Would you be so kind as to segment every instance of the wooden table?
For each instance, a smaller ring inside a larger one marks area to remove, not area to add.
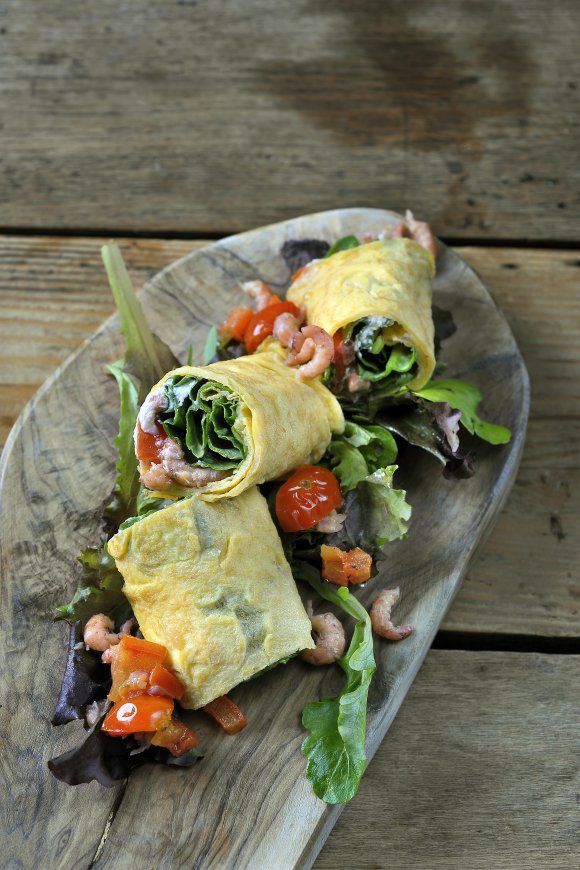
[[[578,867],[578,723],[580,631],[580,244],[578,3],[572,2],[461,2],[457,0],[307,4],[247,0],[241,3],[152,0],[146,3],[105,0],[95,8],[52,0],[37,4],[9,0],[0,10],[0,431],[3,442],[16,417],[44,379],[113,310],[98,252],[104,237],[118,236],[137,284],[205,239],[316,209],[354,204],[415,209],[480,272],[511,323],[531,373],[532,409],[527,446],[513,494],[469,575],[390,733],[370,766],[357,798],[347,807],[318,859],[318,867],[505,868]]]

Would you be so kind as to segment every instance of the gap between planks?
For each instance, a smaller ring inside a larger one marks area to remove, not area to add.
[[[0,235],[31,237],[39,236],[74,239],[90,238],[117,239],[154,239],[162,241],[215,241],[251,230],[253,226],[238,230],[231,229],[213,230],[196,230],[186,231],[169,228],[162,228],[150,230],[116,229],[73,227],[0,226]],[[556,250],[577,250],[580,246],[580,239],[541,239],[514,237],[501,237],[487,238],[463,236],[448,236],[437,233],[438,238],[449,247],[512,248],[533,249],[545,251]]]

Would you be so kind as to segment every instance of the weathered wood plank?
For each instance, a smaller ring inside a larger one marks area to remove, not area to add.
[[[580,204],[577,154],[580,147],[580,57],[576,47],[580,10],[576,1],[502,0],[467,5],[461,0],[416,0],[412,3],[383,2],[312,4],[278,0],[275,15],[268,0],[247,0],[242,4],[218,2],[102,0],[97,17],[89,5],[57,0],[34,3],[8,0],[0,18],[0,227],[50,227],[199,232],[234,231],[345,203],[414,209],[432,221],[440,235],[488,238],[577,239]]]
[[[26,724],[27,743],[49,750],[56,738],[36,709],[52,705],[58,642],[47,622],[50,607],[70,591],[74,561],[81,542],[95,539],[99,506],[111,487],[117,412],[103,364],[120,353],[120,337],[113,317],[44,386],[13,433],[2,457],[0,547],[5,629],[0,635],[4,726],[9,760],[13,760]],[[340,675],[294,662],[236,688],[235,697],[252,715],[252,725],[231,741],[221,739],[215,729],[202,740],[206,754],[194,775],[151,768],[132,777],[98,861],[98,867],[179,865],[291,867],[309,858],[338,813],[316,799],[304,778],[304,759],[298,750],[303,736],[299,714],[305,702],[333,690]],[[460,365],[477,383],[494,382],[486,408],[513,428],[513,441],[499,450],[482,447],[479,474],[459,488],[444,479],[428,456],[420,456],[400,470],[414,505],[414,525],[420,548],[401,540],[389,546],[388,569],[381,569],[371,588],[360,589],[359,597],[366,605],[379,587],[396,577],[404,595],[399,617],[413,622],[415,631],[403,645],[376,643],[377,672],[369,694],[367,748],[369,758],[375,753],[408,689],[459,586],[469,560],[497,514],[514,479],[523,445],[528,409],[527,374],[512,335],[479,279],[451,250],[441,248],[435,290],[438,302],[452,306],[459,330],[445,352],[451,368]],[[142,300],[161,337],[182,354],[192,340],[198,351],[211,322],[224,317],[243,279],[261,274],[279,285],[288,271],[273,254],[287,237],[322,234],[333,238],[365,228],[375,232],[398,221],[393,213],[353,209],[299,218],[287,224],[260,229],[215,244],[172,265],[146,286]],[[45,771],[28,755],[17,775],[28,796],[19,806],[21,815],[29,816],[34,806],[38,818],[25,845],[12,829],[7,861],[18,859],[46,867],[61,866],[55,859],[54,826],[70,825],[70,807],[55,804]],[[104,804],[74,814],[79,831],[90,825]],[[32,670],[38,677],[34,693],[21,692]],[[11,700],[17,696],[19,721],[12,714]],[[151,804],[150,793],[163,795],[163,804]],[[74,405],[74,415],[62,412]],[[475,334],[472,323],[482,324]]]
[[[356,800],[344,810],[315,865],[318,870],[333,870],[344,867],[368,868],[395,867],[405,870],[477,870],[549,867],[567,870],[577,868],[580,856],[577,799],[580,783],[577,702],[580,658],[575,656],[431,651],[388,735],[368,769]]]
[[[578,291],[580,252],[469,248],[459,251],[480,272],[510,322],[524,355],[532,380],[532,417],[519,476],[509,501],[481,555],[475,561],[443,626],[447,630],[574,636],[580,635],[580,619],[577,592],[580,539],[575,532],[580,514],[580,425],[577,418],[580,396],[580,295]],[[0,437],[3,442],[15,418],[46,376],[112,311],[113,305],[98,253],[103,239],[5,236],[0,238],[0,298],[3,314],[0,324]],[[121,241],[135,284],[142,284],[166,264],[205,243],[146,239]]]

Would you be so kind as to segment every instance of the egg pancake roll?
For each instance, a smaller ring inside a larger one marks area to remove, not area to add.
[[[360,377],[381,387],[382,392],[421,388],[430,378],[435,365],[433,324],[431,310],[432,282],[435,272],[434,257],[412,239],[395,238],[382,241],[376,241],[334,254],[324,259],[314,261],[301,270],[288,292],[287,298],[298,306],[304,306],[308,323],[319,326],[333,336],[340,331],[344,341],[353,341],[357,373]]]
[[[136,450],[140,463],[141,480],[147,488],[177,498],[197,488],[207,500],[236,496],[251,486],[275,479],[303,464],[317,462],[323,454],[334,432],[341,432],[345,425],[339,402],[318,378],[305,382],[298,381],[294,370],[285,365],[287,351],[271,339],[264,342],[259,353],[203,366],[185,366],[168,373],[151,391],[141,409],[136,429]]]
[[[124,578],[124,592],[131,604],[144,638],[168,648],[172,666],[187,688],[182,705],[195,709],[226,693],[239,683],[306,648],[313,648],[310,621],[304,609],[265,499],[253,486],[237,498],[208,502],[195,494],[139,521],[119,532],[109,541],[108,548]]]

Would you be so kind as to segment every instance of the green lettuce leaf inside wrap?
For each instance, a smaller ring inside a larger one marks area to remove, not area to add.
[[[415,349],[398,342],[391,344],[385,339],[385,330],[394,323],[387,317],[373,316],[364,318],[354,323],[344,337],[353,341],[357,369],[359,376],[364,379],[375,383],[379,382],[382,389],[397,391],[417,375],[417,363]]]
[[[226,387],[214,381],[207,381],[191,376],[175,376],[168,379],[163,386],[163,391],[168,401],[168,409],[159,415],[159,420],[167,435],[179,443],[183,451],[185,459],[193,465],[218,470],[236,469],[246,457],[247,451],[239,409],[240,399]]]

